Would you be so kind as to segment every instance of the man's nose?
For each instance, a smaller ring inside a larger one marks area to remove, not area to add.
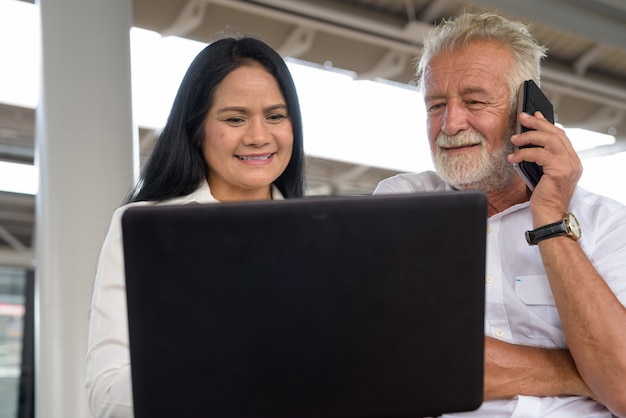
[[[454,135],[468,128],[467,111],[463,105],[455,101],[449,101],[443,116],[442,128],[441,129],[446,135]]]

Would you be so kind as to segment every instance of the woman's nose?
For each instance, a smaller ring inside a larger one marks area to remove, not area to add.
[[[268,142],[269,138],[269,131],[267,126],[263,120],[255,120],[250,121],[249,125],[244,138],[244,142],[248,145],[262,145]]]

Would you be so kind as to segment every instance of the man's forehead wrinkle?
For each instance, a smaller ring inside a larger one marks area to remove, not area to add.
[[[452,87],[456,90],[458,94],[487,93],[487,89],[485,85],[485,80],[490,80],[476,75],[469,75],[467,76],[458,78],[436,77],[438,76],[430,77],[426,77],[425,84],[426,90],[431,92],[426,95],[428,96],[435,95],[435,96],[443,94],[447,90]]]

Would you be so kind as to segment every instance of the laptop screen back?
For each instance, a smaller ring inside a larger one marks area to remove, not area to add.
[[[302,199],[279,201],[129,208],[123,216],[123,226],[134,403],[136,418],[186,416],[247,417],[380,417],[429,416],[478,408],[482,400],[486,199],[481,193],[458,192],[434,194]]]

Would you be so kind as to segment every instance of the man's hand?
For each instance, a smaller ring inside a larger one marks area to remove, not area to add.
[[[518,163],[524,160],[537,163],[542,166],[544,174],[532,194],[530,201],[533,218],[534,228],[558,221],[567,212],[568,206],[578,181],[582,174],[582,164],[570,141],[563,130],[546,120],[540,112],[536,112],[534,117],[522,112],[519,116],[520,123],[531,130],[511,137],[511,142],[518,147],[532,144],[539,147],[521,148],[509,156],[509,162]]]

